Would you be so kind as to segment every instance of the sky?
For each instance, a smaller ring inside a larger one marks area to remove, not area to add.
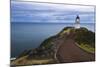
[[[95,18],[95,11],[94,6],[89,6],[75,5],[71,5],[65,4],[67,5],[62,4],[58,4],[42,3],[32,2],[20,1],[16,1],[12,0],[11,3],[11,22],[16,22],[18,23],[23,22],[30,23],[28,22],[35,23],[74,23],[75,21],[76,16],[79,15],[80,17],[80,22],[83,23],[95,23],[94,20],[95,20],[94,16]]]

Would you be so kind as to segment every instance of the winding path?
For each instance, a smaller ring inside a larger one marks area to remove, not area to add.
[[[95,61],[95,54],[94,53],[90,53],[85,51],[76,45],[76,42],[74,40],[74,34],[73,33],[69,33],[71,34],[69,35],[64,34],[67,35],[61,38],[58,38],[55,42],[57,48],[56,49],[56,56],[57,60],[61,63],[68,62],[69,63],[74,62],[78,62],[91,61]]]

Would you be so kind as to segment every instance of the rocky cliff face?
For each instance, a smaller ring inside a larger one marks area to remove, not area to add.
[[[92,61],[96,58],[94,58],[94,54],[92,53],[88,54],[88,51],[84,51],[84,49],[77,46],[76,47],[76,43],[79,44],[86,44],[92,47],[93,49],[95,46],[95,33],[90,31],[85,28],[74,29],[73,27],[67,27],[65,28],[60,32],[56,35],[49,38],[43,41],[39,47],[35,49],[26,50],[17,57],[18,58],[10,63],[13,65],[29,65],[33,64],[31,65],[38,64],[48,64],[52,63],[67,62],[87,61]],[[79,60],[80,58],[78,57],[82,57],[82,54],[84,54],[83,58],[80,60]],[[91,57],[90,59],[86,59],[90,57]],[[73,49],[75,51],[72,51]],[[72,50],[71,49],[72,47]],[[88,56],[85,56],[86,55]],[[42,62],[39,62],[40,61]]]

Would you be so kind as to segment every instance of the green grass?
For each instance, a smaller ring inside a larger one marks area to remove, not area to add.
[[[64,30],[64,31],[59,34],[62,35],[66,33],[69,33],[70,31],[70,29],[66,29],[68,30]]]
[[[78,46],[84,50],[90,53],[95,53],[95,48],[90,46],[91,45],[84,44],[80,44],[82,45],[76,45]]]

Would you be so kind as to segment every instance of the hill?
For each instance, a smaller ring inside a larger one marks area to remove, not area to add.
[[[16,59],[11,62],[11,65],[27,65],[42,64],[51,64],[56,63],[67,62],[71,62],[86,61],[94,61],[95,59],[95,33],[91,31],[88,30],[88,29],[81,27],[83,28],[76,29],[72,27],[65,27],[62,31],[55,35],[50,37],[42,42],[40,46],[38,48],[34,49],[25,50],[24,52],[19,55]]]

